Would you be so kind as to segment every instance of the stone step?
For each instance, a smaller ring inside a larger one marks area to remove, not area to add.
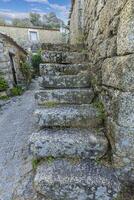
[[[75,64],[79,63],[83,63],[87,61],[88,59],[88,58],[87,54],[83,53],[75,52],[65,52],[49,51],[44,51],[42,54],[42,59],[44,63],[53,63],[68,64],[75,63]]]
[[[67,52],[77,52],[82,50],[80,49],[82,49],[86,50],[84,45],[82,44],[76,44],[74,45],[66,43],[55,44],[49,43],[42,43],[41,45],[41,49],[47,51],[45,50],[50,51],[57,51],[64,52],[62,51]]]
[[[52,157],[56,158],[61,157],[79,157],[83,158],[96,159],[102,157],[107,151],[108,146],[108,142],[103,132],[96,132],[86,129],[47,129],[37,133],[33,133],[30,138],[29,143],[30,151],[34,158],[39,159],[48,157]]]
[[[47,64],[49,63],[45,64],[40,64],[40,73],[41,77],[43,75],[76,75],[82,71],[84,71],[88,69],[89,65],[90,64],[84,63],[86,64],[52,64],[54,63],[50,64],[51,63]]]
[[[50,160],[42,162],[37,168],[36,173],[33,184],[36,191],[44,196],[48,199],[57,200],[112,200],[117,197],[117,192],[119,192],[119,185],[118,180],[115,174],[115,171],[110,168],[105,167],[96,164],[92,162],[80,160],[76,158],[71,160],[65,159]]]
[[[51,128],[56,127],[72,127],[76,128],[81,127],[88,127],[92,128],[93,127],[97,127],[100,125],[101,125],[102,120],[101,115],[98,110],[91,105],[84,104],[82,105],[72,105],[66,106],[58,105],[53,105],[47,108],[41,108],[36,110],[34,114],[36,122],[40,128],[51,127]]]
[[[94,97],[94,93],[92,89],[54,89],[52,90],[41,90],[36,92],[35,94],[35,98],[39,106],[40,105],[47,106],[47,105],[60,104],[86,104],[91,103]]]
[[[56,88],[54,89],[59,88],[59,89],[66,88],[89,88],[90,86],[90,79],[87,73],[81,73],[77,75],[72,75],[56,76],[44,76],[43,75],[42,80],[40,84],[41,84],[40,86],[44,88]]]

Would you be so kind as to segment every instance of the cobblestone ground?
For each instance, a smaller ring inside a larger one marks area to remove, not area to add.
[[[13,99],[10,103],[3,107],[3,109],[0,113],[0,200],[11,200],[11,195],[14,188],[16,184],[21,178],[23,175],[31,170],[31,165],[30,158],[28,158],[28,154],[27,141],[29,136],[33,131],[34,127],[33,116],[33,112],[35,109],[34,90],[38,90],[37,81],[34,81],[32,84],[30,89],[24,93],[21,97],[17,97]]]

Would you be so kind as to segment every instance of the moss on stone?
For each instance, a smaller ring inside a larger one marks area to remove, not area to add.
[[[41,105],[49,108],[52,108],[58,105],[58,102],[54,101],[48,101],[41,103]]]
[[[40,160],[38,159],[32,159],[32,166],[33,170],[36,170],[38,165],[40,162]]]
[[[134,188],[133,184],[131,185],[130,183],[129,187],[127,184],[127,186],[123,186],[120,193],[117,195],[117,197],[112,200],[134,200]]]
[[[104,122],[106,118],[106,114],[104,104],[103,105],[102,101],[98,100],[93,103],[94,107],[98,110],[99,113],[98,118],[102,119]]]

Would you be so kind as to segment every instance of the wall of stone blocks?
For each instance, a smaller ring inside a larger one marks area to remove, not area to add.
[[[18,83],[23,84],[25,83],[25,81],[20,69],[20,58],[21,56],[26,57],[26,55],[16,46],[10,42],[5,38],[0,35],[0,71],[5,80],[7,81],[10,88],[12,88],[14,85],[14,83],[12,69],[9,55],[9,51],[10,52],[14,54],[14,63],[16,74],[17,79]]]
[[[80,43],[81,38],[82,40],[83,34],[83,29],[82,29],[84,22],[83,16],[84,12],[83,14],[84,9],[83,8],[84,4],[84,0],[78,0],[74,1],[76,0],[73,1],[72,12],[70,18],[70,43],[73,44]]]
[[[29,30],[37,31],[39,39],[38,43],[61,43],[63,42],[63,38],[61,32],[58,30],[50,30],[40,29],[24,28],[9,26],[0,26],[0,32],[2,32],[8,35],[16,41],[17,43],[25,48],[31,47],[30,46],[32,43],[29,38]]]
[[[83,30],[85,39],[84,42],[88,50],[89,62],[91,66],[90,71],[92,75],[92,82],[96,92],[103,103],[107,112],[106,133],[108,137],[112,147],[113,155],[113,159],[115,166],[120,167],[124,167],[126,170],[134,167],[134,98],[134,0],[84,0],[84,26]],[[72,19],[71,28],[72,30],[74,21]],[[74,38],[75,34],[75,28],[74,31],[74,35],[72,39],[75,42]],[[73,14],[76,9],[74,4]]]

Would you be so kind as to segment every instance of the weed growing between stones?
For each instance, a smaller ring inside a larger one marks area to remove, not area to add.
[[[36,170],[38,165],[40,162],[40,160],[38,159],[32,159],[32,166],[33,170]]]
[[[54,101],[47,101],[42,103],[41,104],[41,105],[47,107],[48,108],[52,108],[58,105],[58,102]]]
[[[104,123],[106,119],[106,114],[105,109],[103,104],[99,99],[97,102],[96,100],[93,104],[96,109],[97,107],[97,109],[99,112],[99,116],[98,117],[103,120]]]
[[[8,84],[5,79],[1,76],[0,77],[0,91],[6,91],[8,88]]]
[[[47,162],[48,164],[52,163],[55,159],[54,157],[50,156],[45,158],[39,159],[32,159],[32,166],[33,170],[36,170],[39,164],[43,162]]]
[[[16,86],[10,89],[11,96],[20,96],[23,92],[23,90],[21,86]]]
[[[8,96],[2,96],[1,95],[0,100],[4,100],[5,101],[10,99],[10,97]]]

